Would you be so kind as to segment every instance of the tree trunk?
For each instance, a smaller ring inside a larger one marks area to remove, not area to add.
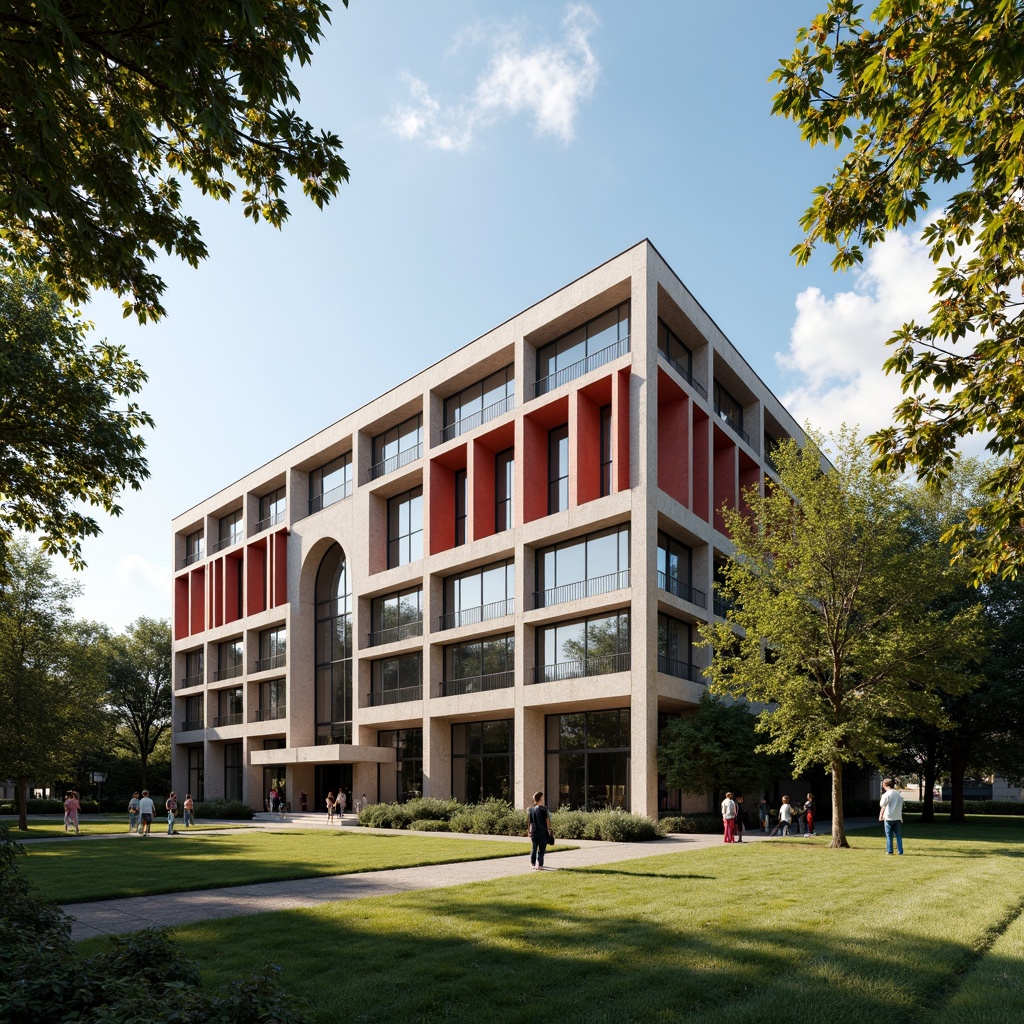
[[[936,776],[937,744],[937,738],[933,736],[926,742],[926,758],[923,768],[922,776],[924,780],[923,807],[920,821],[923,823],[935,823],[934,800],[934,792]]]
[[[27,776],[22,775],[17,777],[16,781],[18,814],[18,828],[22,831],[27,831],[27,794],[28,780]]]
[[[964,786],[967,763],[967,748],[954,737],[950,744],[950,774],[951,792],[950,823],[966,823],[966,817],[964,807]]]
[[[843,811],[842,774],[843,767],[841,762],[833,762],[831,766],[832,778],[832,839],[829,847],[833,849],[849,848],[849,844],[846,838]]]

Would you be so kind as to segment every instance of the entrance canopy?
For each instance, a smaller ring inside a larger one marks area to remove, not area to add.
[[[383,764],[396,762],[396,751],[394,747],[367,746],[344,744],[323,744],[312,746],[250,751],[250,762],[254,765],[323,764],[341,764],[372,763]]]

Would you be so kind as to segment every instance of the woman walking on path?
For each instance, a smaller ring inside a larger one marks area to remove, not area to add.
[[[534,794],[534,806],[529,809],[528,816],[528,835],[532,842],[531,857],[531,864],[535,870],[543,870],[546,845],[553,844],[554,840],[550,814],[544,804],[544,794],[541,790]]]
[[[165,807],[167,811],[168,835],[174,835],[174,824],[178,809],[178,804],[175,791],[172,791],[165,802]]]
[[[803,806],[805,816],[806,830],[807,835],[814,836],[814,818],[816,809],[813,794],[808,793],[807,798]]]
[[[81,805],[76,791],[68,791],[64,804],[65,810],[65,831],[69,831],[73,828],[75,835],[79,834],[79,813]]]
[[[328,823],[332,823],[334,818],[335,806],[335,799],[333,791],[330,791],[326,798],[326,807],[328,815]]]

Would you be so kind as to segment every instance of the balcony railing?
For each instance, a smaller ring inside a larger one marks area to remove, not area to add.
[[[400,452],[396,455],[371,466],[370,475],[371,480],[377,479],[420,458],[423,452],[423,446],[421,442],[413,447]]]
[[[202,730],[205,728],[204,721],[200,719],[198,720],[185,720],[181,722],[179,732],[188,732]]]
[[[459,695],[514,687],[514,670],[490,674],[442,681],[440,692],[441,696]]]
[[[700,669],[691,663],[677,660],[658,654],[658,671],[679,678],[698,682],[703,681]]]
[[[204,680],[203,674],[199,673],[191,676],[186,676],[179,679],[176,686],[176,689],[188,688],[202,684]]]
[[[705,387],[693,377],[692,371],[677,360],[663,351],[658,352],[678,374],[695,390],[703,397],[707,399],[707,392]]]
[[[257,660],[253,671],[258,672],[281,668],[286,665],[286,653],[280,653],[267,658]]]
[[[423,623],[421,619],[414,622],[404,623],[372,632],[368,636],[368,646],[377,646],[395,642],[413,637],[423,636]]]
[[[716,408],[715,412],[720,422],[726,424],[732,431],[740,436],[747,444],[752,446],[752,442],[750,437],[737,422],[732,419],[725,411],[720,408]]]
[[[537,380],[535,390],[537,397],[545,394],[629,352],[629,337],[616,341],[616,342],[548,376]]]
[[[254,721],[261,722],[284,719],[287,713],[286,706],[282,705],[274,708],[264,709],[258,709]]]
[[[715,594],[713,601],[713,610],[715,615],[721,618],[727,618],[727,612],[731,609],[735,607],[734,602],[726,598]]]
[[[610,593],[630,587],[630,570],[626,569],[617,572],[584,580],[543,591],[534,593],[534,608],[542,608],[552,605]]]
[[[350,722],[343,723],[321,724],[315,740],[316,745],[339,744],[352,744],[352,727]]]
[[[590,657],[581,660],[534,667],[534,683],[544,683],[626,671],[631,669],[631,652],[627,651],[611,655]]]
[[[258,533],[275,525],[283,521],[286,516],[286,510],[280,510],[259,521],[256,526],[256,532]]]
[[[380,706],[414,700],[421,700],[423,691],[422,683],[412,686],[383,690],[371,690],[367,699],[368,706]]]
[[[238,712],[225,715],[219,716],[214,719],[214,727],[221,727],[242,724],[243,718],[242,712]]]
[[[511,395],[488,406],[477,412],[444,426],[440,432],[439,443],[443,443],[461,435],[501,415],[514,408],[515,404],[515,396]]]
[[[309,502],[309,514],[311,515],[335,503],[348,498],[352,493],[352,481],[348,480],[339,485],[311,498]]]
[[[443,630],[475,624],[497,618],[514,613],[514,599],[510,598],[505,600],[495,602],[477,607],[463,609],[440,616],[439,628]]]
[[[200,560],[204,557],[204,552],[201,550],[192,552],[186,555],[181,562],[179,568],[184,568]]]
[[[658,571],[658,587],[674,596],[703,608],[706,607],[706,594],[702,591],[698,590],[674,577]]]
[[[242,534],[238,532],[212,542],[210,546],[210,552],[215,553],[239,543],[242,539]]]
[[[239,664],[225,668],[214,670],[213,675],[213,681],[222,681],[228,679],[235,678],[243,674],[243,666]]]

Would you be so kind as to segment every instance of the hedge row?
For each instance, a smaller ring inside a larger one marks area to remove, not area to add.
[[[424,798],[401,804],[372,804],[359,813],[359,823],[366,827],[492,835],[523,836],[527,834],[527,812],[513,807],[508,801],[491,799],[475,805],[464,805],[455,800]],[[617,842],[633,842],[657,839],[661,834],[656,826],[646,818],[618,810],[593,812],[562,810],[552,813],[552,822],[557,839],[595,839]]]
[[[964,801],[964,811],[969,814],[990,815],[1007,815],[1024,816],[1024,802],[1011,801],[977,800]],[[904,801],[904,812],[917,813],[923,811],[924,805],[922,801]],[[934,812],[939,813],[949,813],[951,809],[950,801],[937,801],[933,803]]]

